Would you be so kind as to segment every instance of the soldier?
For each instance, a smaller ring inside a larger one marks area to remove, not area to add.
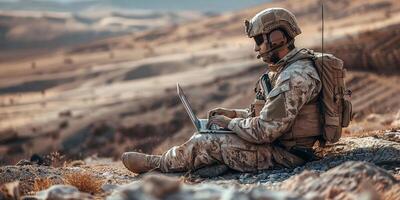
[[[255,42],[254,50],[258,53],[258,57],[268,64],[268,72],[262,75],[255,86],[256,98],[250,109],[233,109],[217,108],[209,111],[209,124],[216,124],[221,127],[231,129],[235,134],[194,134],[188,141],[181,145],[173,147],[162,155],[150,155],[134,152],[127,152],[122,155],[122,161],[126,168],[135,173],[142,173],[154,169],[158,169],[163,172],[176,172],[194,170],[209,166],[222,164],[232,169],[243,172],[251,172],[268,169],[274,166],[289,167],[300,165],[313,158],[312,147],[321,134],[321,125],[319,109],[317,102],[318,96],[321,90],[321,84],[319,76],[310,59],[295,60],[296,55],[299,51],[294,45],[294,38],[301,33],[294,15],[286,9],[280,8],[270,8],[260,12],[249,21],[245,21],[247,37],[253,38]]]

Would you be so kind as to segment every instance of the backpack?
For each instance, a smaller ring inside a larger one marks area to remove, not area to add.
[[[317,52],[307,49],[300,49],[290,60],[289,62],[294,62],[301,59],[309,59],[313,60],[316,69],[319,75],[322,84],[322,88],[319,97],[319,101],[323,126],[322,127],[323,144],[327,141],[332,143],[336,142],[340,139],[342,130],[343,127],[347,127],[352,119],[352,105],[350,99],[351,95],[351,91],[346,88],[344,79],[346,74],[346,70],[343,66],[343,61],[330,54]]]

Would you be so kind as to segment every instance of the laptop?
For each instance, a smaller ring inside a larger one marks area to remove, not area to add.
[[[194,113],[191,106],[188,101],[181,87],[180,86],[178,82],[177,85],[177,92],[180,99],[188,115],[196,129],[198,133],[204,133],[221,134],[234,133],[231,130],[222,128],[216,125],[212,125],[210,129],[207,128],[208,119],[198,119]]]

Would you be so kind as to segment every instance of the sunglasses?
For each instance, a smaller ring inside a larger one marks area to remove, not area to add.
[[[255,41],[256,45],[260,46],[264,41],[263,35],[262,34],[258,34],[260,35],[257,35],[253,37]]]

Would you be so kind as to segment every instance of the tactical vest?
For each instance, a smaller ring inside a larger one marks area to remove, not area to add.
[[[290,129],[279,138],[275,141],[289,150],[294,146],[311,148],[321,135],[321,129],[322,127],[320,110],[319,109],[318,96],[306,103],[300,110]],[[269,92],[273,88],[267,74],[264,74],[258,81],[255,88],[256,97],[253,104],[252,103],[250,108],[252,117],[259,116],[261,111],[264,106],[266,102],[266,97]],[[280,71],[282,72],[288,67],[290,67],[290,64],[288,64]],[[278,77],[280,73],[275,76]]]
[[[293,55],[285,59],[282,65],[284,67],[281,72],[288,68],[293,63],[299,60],[306,59],[311,60],[321,80],[322,88],[319,95],[314,99],[306,103],[300,110],[289,131],[283,134],[278,140],[284,147],[289,149],[294,146],[298,147],[312,147],[317,139],[323,147],[325,142],[337,142],[341,136],[342,127],[347,127],[352,119],[352,105],[350,99],[351,95],[351,91],[346,88],[344,79],[346,70],[343,66],[343,61],[330,54],[315,53],[311,50],[305,49],[301,49],[296,51]],[[271,91],[272,87],[268,75],[264,74],[258,82],[259,89],[255,88],[256,96],[256,101],[251,105],[252,116],[258,116],[265,103],[266,96],[264,91]],[[277,73],[276,77],[280,76]]]

